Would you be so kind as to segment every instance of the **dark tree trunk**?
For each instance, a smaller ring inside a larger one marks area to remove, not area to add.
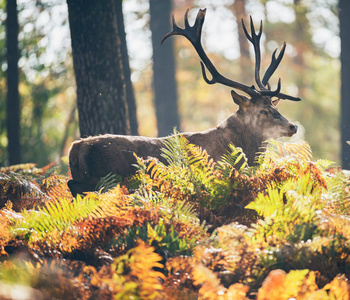
[[[19,55],[18,44],[18,32],[19,28],[17,16],[17,5],[16,0],[7,0],[7,19],[6,24],[7,46],[7,62],[8,66],[7,73],[7,97],[6,101],[7,105],[7,128],[8,144],[9,164],[17,164],[21,162],[20,127],[20,100],[18,88],[19,79],[18,64]]]
[[[118,36],[118,32],[116,10],[116,0],[110,0],[98,1],[94,0],[67,0],[70,26],[73,60],[77,89],[77,104],[79,116],[79,122],[80,132],[82,137],[93,135],[108,133],[121,134],[130,134],[125,91],[123,69],[120,48],[120,41]]]
[[[126,99],[128,107],[130,126],[130,130],[132,135],[138,135],[138,124],[136,110],[136,106],[134,92],[130,77],[131,75],[126,39],[122,6],[122,0],[117,0],[117,21],[119,33],[121,54],[123,66],[126,94]]]
[[[339,11],[340,27],[341,49],[341,150],[342,168],[350,170],[350,146],[345,142],[350,141],[350,73],[350,17],[349,19],[350,11],[350,4],[349,0],[339,0]]]
[[[171,0],[150,0],[150,26],[152,34],[153,58],[153,81],[158,132],[158,136],[163,136],[171,134],[175,125],[179,131],[179,122],[177,102],[177,90],[175,76],[175,64],[173,46],[173,39],[168,39],[161,47],[160,42],[165,34],[171,31],[170,20],[171,8]]]

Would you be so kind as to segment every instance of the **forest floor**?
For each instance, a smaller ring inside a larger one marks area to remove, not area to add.
[[[73,199],[67,186],[70,175],[60,175],[54,164],[40,169],[31,164],[14,166],[0,169],[0,299],[270,299],[350,299],[350,241],[350,179],[348,174],[327,160],[312,161],[311,149],[305,142],[294,144],[271,142],[267,151],[260,155],[255,166],[249,166],[241,149],[232,146],[221,162],[213,162],[205,151],[191,145],[182,136],[175,136],[163,152],[169,164],[165,165],[156,160],[138,160],[138,174],[124,180],[111,174],[101,180],[96,191]]]

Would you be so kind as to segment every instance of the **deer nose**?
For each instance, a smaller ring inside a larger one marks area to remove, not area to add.
[[[298,126],[294,124],[291,124],[290,127],[290,131],[294,132],[295,134],[297,132]]]

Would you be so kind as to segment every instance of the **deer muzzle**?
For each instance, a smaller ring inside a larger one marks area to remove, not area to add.
[[[290,137],[297,133],[298,127],[298,126],[292,123],[291,122],[288,126],[288,130],[285,135],[289,137]]]

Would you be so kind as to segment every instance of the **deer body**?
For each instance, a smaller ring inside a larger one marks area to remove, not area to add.
[[[202,73],[205,81],[209,84],[220,83],[241,91],[248,95],[248,97],[238,94],[232,89],[231,94],[234,101],[239,107],[238,111],[230,116],[217,127],[200,132],[190,132],[181,134],[191,143],[203,148],[216,162],[227,153],[229,143],[242,148],[248,159],[249,164],[253,164],[256,153],[261,150],[262,142],[271,138],[278,138],[284,136],[291,136],[297,132],[297,126],[291,123],[277,111],[275,104],[279,101],[271,98],[286,99],[296,101],[301,99],[280,93],[281,84],[279,80],[277,90],[271,92],[269,80],[281,61],[285,47],[285,43],[278,57],[273,54],[271,63],[262,80],[260,80],[260,39],[262,32],[262,24],[257,35],[251,19],[251,35],[249,35],[243,23],[245,34],[254,47],[256,64],[255,69],[255,80],[260,90],[256,90],[254,86],[247,86],[222,76],[216,69],[205,53],[200,41],[202,27],[206,10],[200,10],[193,26],[188,25],[187,11],[185,18],[185,29],[179,28],[173,19],[173,31],[166,35],[162,41],[173,35],[183,35],[191,42],[201,59]],[[108,134],[81,139],[72,144],[69,155],[69,163],[73,179],[67,183],[73,195],[94,190],[99,179],[111,173],[123,176],[133,174],[136,170],[134,153],[141,158],[154,157],[164,162],[164,158],[161,155],[164,142],[168,137],[160,138],[150,138],[146,137],[114,135]],[[208,79],[205,72],[205,67],[211,72],[212,80]]]
[[[139,157],[143,158],[154,157],[165,163],[164,159],[161,155],[164,142],[168,137],[156,138],[105,134],[103,135],[85,138],[73,143],[70,152],[70,164],[73,180],[70,180],[68,184],[73,195],[87,191],[93,191],[99,179],[111,173],[126,176],[135,173],[136,169],[136,160],[134,153]],[[265,115],[259,101],[256,108],[242,106],[237,112],[231,115],[218,126],[201,132],[189,132],[181,134],[190,141],[189,142],[205,149],[212,158],[217,162],[228,150],[228,146],[231,142],[237,147],[241,147],[246,155],[249,165],[253,163],[256,153],[262,150],[261,147],[263,141],[269,138],[277,138],[283,136],[290,136],[297,132],[297,127],[286,119],[274,108],[269,106],[267,101],[264,109],[271,108],[274,114]],[[258,115],[251,115],[252,111],[259,111]]]

